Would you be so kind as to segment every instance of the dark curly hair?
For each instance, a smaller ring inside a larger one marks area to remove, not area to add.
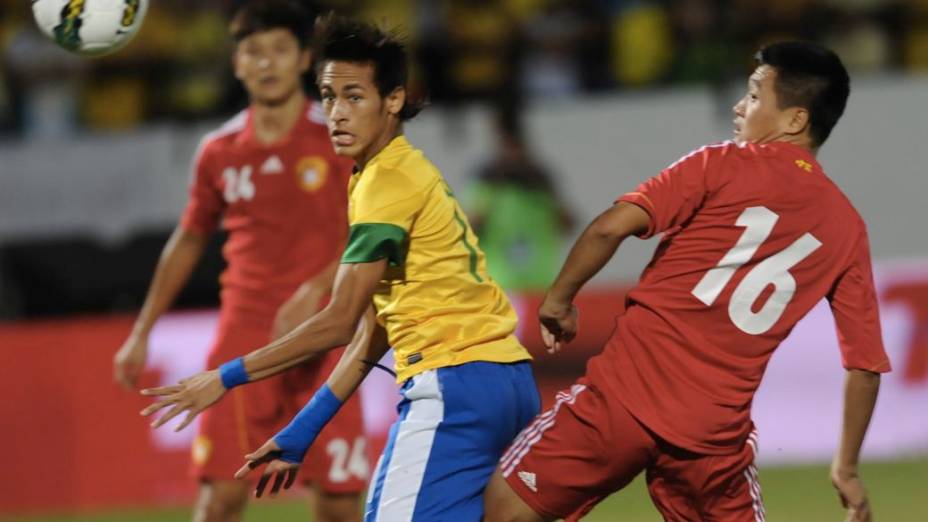
[[[318,19],[315,31],[317,38],[314,55],[318,78],[319,70],[329,61],[339,61],[373,65],[374,72],[374,82],[381,96],[385,97],[398,88],[406,88],[408,76],[407,50],[404,44],[393,34],[374,25],[342,17],[328,15]],[[401,120],[406,121],[414,117],[422,110],[424,103],[420,100],[411,100],[408,91],[405,103],[399,114]]]

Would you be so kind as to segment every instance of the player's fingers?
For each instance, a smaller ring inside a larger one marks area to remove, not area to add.
[[[145,416],[149,416],[154,413],[168,406],[177,402],[177,398],[167,398],[155,402],[140,411],[140,415]]]
[[[239,469],[234,475],[234,479],[242,479],[246,477],[256,466],[252,461],[249,461]]]
[[[292,486],[295,481],[297,474],[297,468],[291,468],[287,470],[287,478],[286,482],[283,487],[284,489],[288,489]]]
[[[255,493],[256,499],[261,497],[268,482],[272,475],[266,472],[261,476],[261,477],[256,487]]]
[[[181,424],[173,431],[178,432],[182,430],[186,427],[195,419],[199,412],[200,411],[195,411],[191,409],[187,414],[185,418]]]
[[[184,403],[177,403],[166,413],[154,422],[152,423],[152,427],[156,429],[159,428],[172,419],[190,407]]]
[[[543,342],[546,347],[549,351],[553,346],[554,341],[554,337],[552,333],[547,329],[545,325],[542,324],[540,329]]]
[[[576,334],[576,330],[572,328],[563,328],[561,338],[565,344],[571,342],[574,338]]]
[[[276,497],[278,494],[286,476],[286,470],[278,470],[275,476],[274,482],[271,489],[270,494],[272,497]]]
[[[147,396],[161,396],[174,394],[183,390],[183,387],[180,385],[172,385],[170,386],[166,386],[149,388],[141,390],[140,393]]]
[[[271,460],[269,457],[270,452],[272,451],[267,442],[252,453],[245,455],[246,460],[255,461],[255,466],[264,462]]]

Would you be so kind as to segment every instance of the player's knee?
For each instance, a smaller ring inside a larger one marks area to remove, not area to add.
[[[315,508],[315,520],[318,522],[356,522],[361,519],[360,499],[357,494],[341,494],[321,493],[315,495],[316,499]]]
[[[536,513],[516,494],[497,470],[493,475],[484,493],[484,522],[541,522],[545,520]]]
[[[235,522],[241,520],[248,498],[248,485],[244,483],[222,481],[213,483],[203,483],[193,517],[194,522]]]

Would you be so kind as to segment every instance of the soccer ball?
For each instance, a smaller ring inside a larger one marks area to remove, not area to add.
[[[60,46],[70,51],[85,55],[101,55],[115,51],[127,44],[137,32],[145,16],[148,6],[148,0],[32,0],[33,13],[39,29]]]

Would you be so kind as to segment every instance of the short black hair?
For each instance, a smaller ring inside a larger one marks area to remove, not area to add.
[[[236,10],[231,20],[229,31],[232,38],[237,42],[257,32],[280,28],[290,31],[297,40],[301,48],[308,48],[312,40],[313,30],[313,22],[317,13],[305,2],[299,2],[291,0],[249,0]]]
[[[318,78],[320,69],[329,61],[339,61],[372,65],[374,70],[374,82],[381,96],[385,97],[398,88],[404,88],[407,92],[405,103],[399,114],[400,120],[405,121],[417,115],[423,107],[423,102],[416,100],[412,100],[407,86],[408,74],[408,53],[406,47],[397,36],[388,31],[371,24],[329,14],[319,19],[315,31],[318,36],[315,51],[315,61]]]
[[[810,42],[791,41],[772,44],[761,49],[755,56],[758,65],[769,65],[777,71],[774,86],[780,108],[799,107],[807,109],[809,113],[810,135],[815,147],[821,146],[828,138],[832,130],[844,112],[850,91],[850,80],[846,69],[837,54],[822,45]]]

